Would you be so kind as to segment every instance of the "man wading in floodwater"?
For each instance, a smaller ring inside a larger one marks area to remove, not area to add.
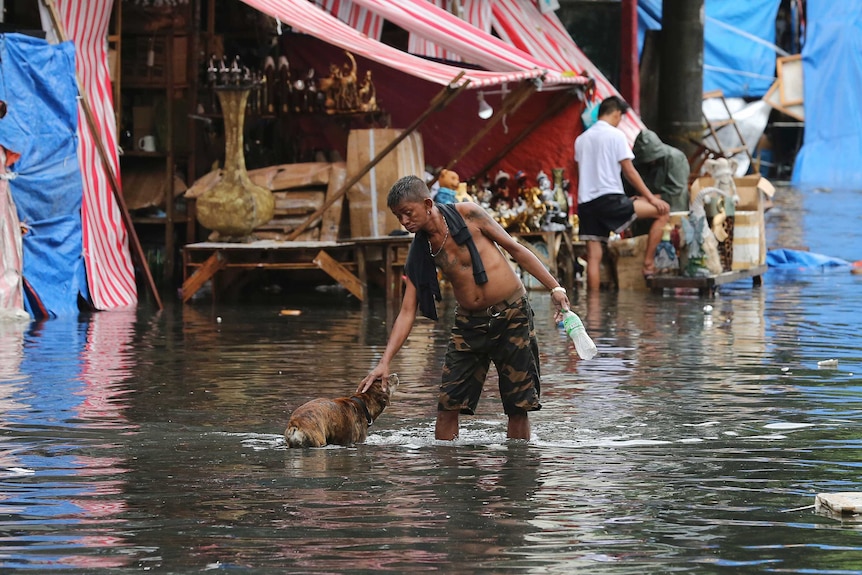
[[[535,255],[515,240],[480,206],[470,201],[446,205],[435,204],[425,183],[415,176],[407,176],[395,182],[388,194],[387,205],[407,231],[415,233],[405,268],[407,279],[404,297],[385,350],[378,364],[359,384],[359,392],[367,390],[375,379],[388,378],[391,361],[411,333],[418,309],[425,317],[437,320],[436,304],[441,298],[437,277],[437,267],[451,284],[457,304],[455,319],[443,366],[435,431],[435,439],[452,440],[458,436],[460,413],[471,415],[475,413],[491,360],[499,373],[500,396],[508,418],[507,437],[517,439],[530,439],[528,412],[540,409],[540,376],[538,350],[533,321],[533,314],[524,286],[500,248],[505,249],[519,265],[549,289],[556,309],[555,320],[561,321],[561,310],[570,308],[566,292]]]

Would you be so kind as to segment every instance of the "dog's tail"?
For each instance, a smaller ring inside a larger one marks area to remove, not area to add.
[[[288,447],[295,448],[302,448],[311,446],[309,438],[302,430],[295,426],[289,426],[285,432],[285,440]]]

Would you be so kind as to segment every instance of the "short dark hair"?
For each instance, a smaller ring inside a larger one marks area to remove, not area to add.
[[[600,104],[598,111],[598,118],[614,112],[619,111],[623,114],[629,110],[630,106],[622,99],[616,96],[611,96],[604,99]]]
[[[430,191],[426,183],[420,178],[414,175],[409,175],[401,178],[394,183],[390,189],[387,198],[387,205],[390,209],[405,201],[411,201],[420,202],[427,198],[431,197]]]

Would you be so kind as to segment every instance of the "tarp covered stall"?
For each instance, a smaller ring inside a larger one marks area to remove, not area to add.
[[[849,2],[820,3],[811,1],[808,5],[807,37],[802,52],[803,59],[805,128],[803,144],[796,158],[792,179],[793,184],[855,189],[862,188],[862,108],[859,103],[859,88],[862,84],[862,14],[857,3]]]
[[[44,317],[78,313],[78,296],[89,300],[83,255],[81,218],[82,182],[78,159],[78,136],[77,86],[74,71],[74,47],[70,41],[51,46],[44,40],[18,34],[0,35],[0,98],[8,103],[8,114],[0,123],[0,146],[20,152],[20,159],[9,168],[18,175],[8,183],[21,223],[27,230],[23,238],[25,307],[32,315]]]
[[[722,90],[726,97],[759,97],[764,96],[774,80],[776,51],[775,40],[775,24],[780,2],[776,0],[747,0],[743,2],[731,2],[719,0],[705,0],[703,91]],[[638,0],[639,42],[641,50],[646,30],[661,28],[662,0]]]

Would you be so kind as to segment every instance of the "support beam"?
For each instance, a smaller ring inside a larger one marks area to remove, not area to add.
[[[181,289],[182,302],[185,303],[209,280],[219,271],[226,267],[228,262],[221,252],[216,251],[187,279],[185,280]]]
[[[528,136],[548,120],[555,116],[577,99],[582,91],[578,88],[566,90],[566,91],[560,94],[543,110],[541,114],[504,146],[479,170],[473,175],[476,177],[486,173],[501,160],[505,157],[519,144]]]
[[[318,267],[329,275],[345,288],[359,300],[363,301],[366,288],[364,284],[352,273],[323,250],[321,250],[316,256],[313,261]]]
[[[500,109],[495,111],[493,115],[485,124],[460,151],[455,154],[446,165],[443,169],[451,169],[455,165],[480,141],[486,136],[488,132],[508,114],[514,113],[537,89],[537,85],[531,80],[526,80],[504,98]],[[428,183],[429,187],[439,178],[439,173]]]

